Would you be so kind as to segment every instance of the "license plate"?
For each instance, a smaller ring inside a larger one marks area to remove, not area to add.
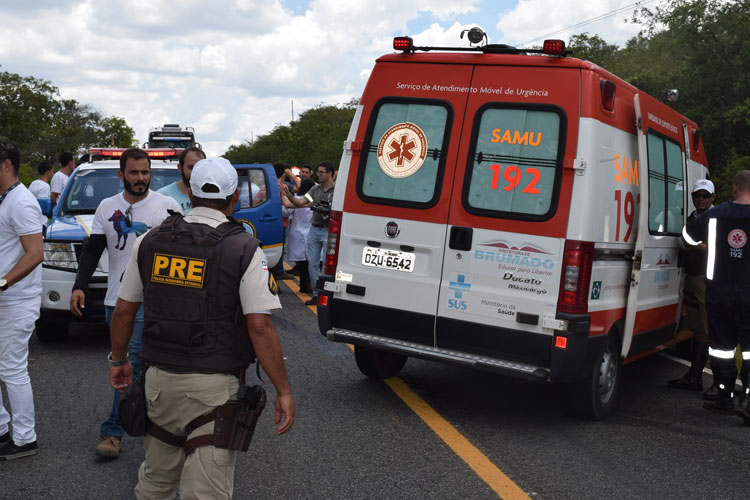
[[[363,248],[362,264],[366,266],[393,270],[405,272],[412,272],[414,268],[415,258],[415,254],[411,253],[379,248],[367,247]]]

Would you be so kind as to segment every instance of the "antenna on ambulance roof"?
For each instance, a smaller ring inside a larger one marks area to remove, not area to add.
[[[479,27],[474,27],[467,30],[463,30],[460,35],[460,38],[463,39],[465,33],[468,39],[471,44],[480,44],[484,39],[484,45],[488,44],[487,34]]]

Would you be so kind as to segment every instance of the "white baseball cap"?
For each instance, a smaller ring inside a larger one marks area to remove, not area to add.
[[[209,157],[198,161],[193,168],[190,180],[190,187],[194,196],[204,199],[224,199],[231,195],[236,191],[238,183],[238,178],[237,171],[227,159],[220,157]]]
[[[706,190],[710,194],[715,194],[715,188],[713,182],[709,180],[705,179],[700,179],[695,183],[692,193],[696,192],[700,190]]]

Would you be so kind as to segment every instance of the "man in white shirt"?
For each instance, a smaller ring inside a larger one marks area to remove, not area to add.
[[[144,150],[133,148],[125,151],[120,158],[120,170],[118,174],[124,185],[124,192],[102,200],[96,210],[89,239],[83,250],[70,302],[70,308],[73,315],[82,316],[85,305],[85,291],[105,247],[108,251],[108,271],[107,292],[104,300],[106,317],[109,325],[116,303],[121,277],[125,270],[133,244],[138,236],[145,233],[152,227],[159,225],[168,215],[168,210],[180,212],[180,206],[174,199],[149,190],[151,176],[150,159]],[[116,411],[120,392],[114,391],[113,403],[109,419],[101,425],[101,440],[95,451],[98,456],[109,458],[119,457],[123,430]],[[137,353],[141,350],[141,333],[143,326],[143,311],[140,310],[135,320],[134,331],[129,347],[129,352],[136,375],[141,371]]]
[[[37,198],[50,198],[51,191],[50,188],[50,182],[54,174],[53,165],[47,161],[43,161],[38,166],[38,170],[39,178],[33,181],[29,186],[29,191]]]
[[[38,450],[35,429],[35,413],[32,389],[28,372],[28,343],[40,311],[42,287],[41,278],[41,263],[43,259],[43,244],[40,224],[41,210],[37,201],[18,179],[20,164],[20,153],[12,142],[0,139],[0,256],[0,359],[0,380],[4,383],[12,417],[4,407],[0,396],[0,460],[9,460],[36,454]],[[12,419],[12,439],[8,430]]]
[[[199,148],[195,147],[191,147],[184,150],[181,154],[178,161],[178,169],[181,175],[181,179],[158,190],[157,192],[173,198],[180,204],[183,213],[186,213],[192,209],[192,204],[188,195],[189,183],[193,167],[199,160],[206,158],[205,153]]]
[[[70,175],[75,167],[75,162],[72,153],[68,152],[65,152],[60,155],[59,160],[62,169],[53,175],[51,183],[51,197],[53,208],[57,203],[58,199],[66,184]]]

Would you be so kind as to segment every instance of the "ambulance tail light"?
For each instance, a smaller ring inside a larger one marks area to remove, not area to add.
[[[615,104],[615,100],[616,86],[613,82],[606,80],[602,80],[600,84],[601,95],[601,99],[602,105],[605,110],[610,112],[614,111]]]
[[[576,313],[588,313],[588,294],[591,276],[594,252],[594,242],[566,241],[563,259],[562,274],[558,308],[559,312]]]
[[[325,259],[324,264],[323,274],[330,275],[334,275],[336,271],[338,259],[339,239],[341,228],[342,212],[338,211],[331,211],[328,229],[328,235]]]
[[[542,52],[548,55],[565,56],[565,44],[563,40],[544,40]]]
[[[413,45],[413,41],[411,37],[405,36],[400,37],[395,37],[393,41],[393,46],[394,50],[400,50],[406,52],[412,51]]]

